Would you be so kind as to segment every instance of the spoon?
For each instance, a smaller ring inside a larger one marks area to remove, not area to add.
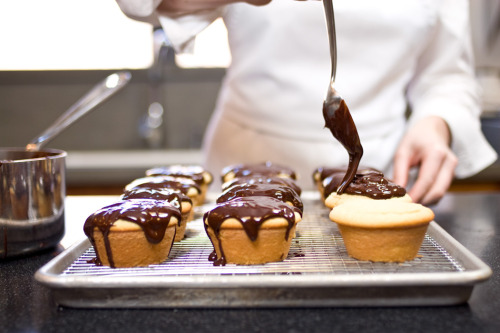
[[[69,126],[93,109],[102,102],[125,86],[131,80],[131,73],[126,71],[112,74],[96,85],[67,110],[48,128],[38,136],[29,142],[26,147],[26,151],[38,151],[41,147],[52,139]]]
[[[353,179],[357,171],[363,152],[359,137],[357,130],[346,103],[335,88],[335,84],[337,61],[337,54],[336,35],[334,15],[332,0],[323,0],[329,40],[331,61],[331,79],[328,88],[326,98],[323,104],[323,114],[325,121],[325,126],[329,128],[334,137],[342,144],[349,154],[349,161],[346,173],[341,183],[337,189],[337,194],[342,194]]]

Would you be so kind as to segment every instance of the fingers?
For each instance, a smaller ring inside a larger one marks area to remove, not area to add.
[[[393,177],[392,181],[398,185],[402,187],[407,187],[408,177],[411,166],[410,160],[411,156],[408,150],[407,151],[404,147],[400,147],[397,151],[394,158],[394,168]]]
[[[428,205],[435,203],[443,196],[449,187],[453,179],[455,168],[457,164],[457,157],[446,147],[437,148],[431,151],[426,155],[423,156],[420,166],[419,174],[415,183],[408,193],[413,200],[413,201]]]

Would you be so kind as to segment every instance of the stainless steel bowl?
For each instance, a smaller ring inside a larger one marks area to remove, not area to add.
[[[66,151],[51,149],[45,149],[37,151],[28,151],[24,148],[2,148],[0,152],[0,259],[31,253],[54,246],[60,241],[64,234],[64,202],[66,193],[65,170]]]

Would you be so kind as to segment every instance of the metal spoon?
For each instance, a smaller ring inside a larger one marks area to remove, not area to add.
[[[329,128],[334,137],[342,144],[349,154],[349,162],[347,172],[343,179],[341,184],[337,189],[337,194],[342,194],[353,179],[356,173],[361,158],[363,154],[363,150],[356,127],[345,102],[335,88],[335,82],[337,62],[337,53],[336,36],[334,14],[332,0],[323,0],[327,25],[330,48],[331,64],[331,78],[326,97],[323,106],[323,114],[325,121],[325,126]]]
[[[96,85],[66,111],[48,128],[42,133],[27,144],[26,150],[31,151],[37,151],[44,145],[69,126],[93,109],[102,102],[125,86],[130,81],[131,77],[130,72],[119,72],[112,74]]]

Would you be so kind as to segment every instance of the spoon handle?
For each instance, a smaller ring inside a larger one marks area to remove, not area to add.
[[[26,147],[27,150],[32,151],[36,151],[40,149],[42,145],[46,143],[83,116],[93,109],[102,102],[125,86],[130,81],[131,77],[130,72],[125,71],[112,74],[96,85],[67,110],[47,129],[37,137],[30,141]]]
[[[327,28],[329,40],[331,61],[331,78],[332,82],[335,82],[337,62],[337,55],[336,34],[334,12],[332,0],[323,0],[325,12]]]

